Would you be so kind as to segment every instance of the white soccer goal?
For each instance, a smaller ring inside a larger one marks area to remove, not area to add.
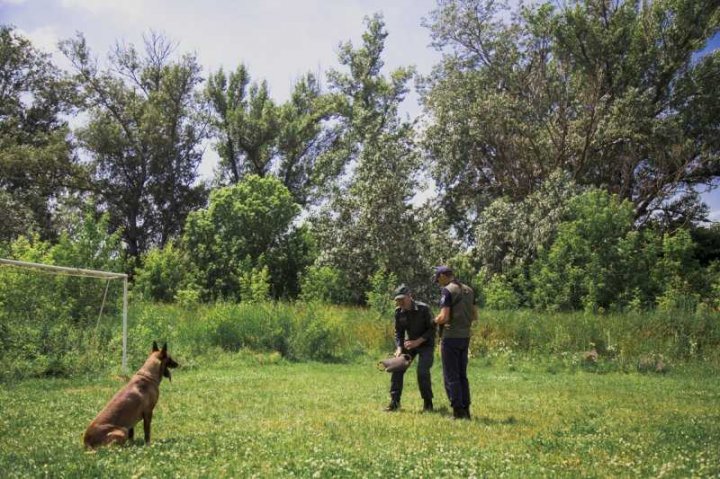
[[[70,276],[102,278],[108,280],[119,279],[123,279],[123,299],[122,322],[122,371],[127,373],[127,320],[128,298],[128,275],[123,273],[119,273],[51,265],[21,261],[0,258],[0,265],[22,268],[26,268],[35,269],[54,274],[58,274]],[[105,299],[103,297],[103,307]]]

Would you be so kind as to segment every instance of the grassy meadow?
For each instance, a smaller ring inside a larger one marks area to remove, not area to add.
[[[375,369],[372,358],[341,364],[310,362],[292,363],[273,353],[220,353],[199,358],[174,372],[173,382],[163,381],[153,423],[153,442],[144,448],[140,424],[134,444],[87,453],[80,444],[84,428],[122,383],[116,376],[57,379],[30,379],[0,386],[0,469],[6,477],[499,477],[716,477],[720,472],[720,377],[702,364],[685,364],[663,374],[609,372],[605,375],[568,367],[557,371],[543,361],[473,358],[469,372],[473,396],[472,421],[452,421],[444,393],[439,360],[432,370],[437,412],[423,415],[413,369],[406,379],[406,388],[400,413],[384,413],[390,376]],[[176,351],[176,360],[188,364],[181,351]]]
[[[80,440],[87,425],[124,381],[119,366],[121,343],[118,317],[103,318],[96,328],[80,328],[67,323],[58,328],[47,322],[6,322],[0,359],[0,469],[3,477],[502,477],[718,477],[720,470],[720,315],[712,311],[590,315],[583,313],[496,312],[481,310],[471,345],[470,379],[473,398],[473,421],[453,422],[443,387],[439,356],[432,371],[437,412],[423,415],[413,367],[407,378],[401,413],[389,414],[381,411],[388,401],[389,374],[376,370],[376,361],[392,350],[392,318],[367,309],[290,303],[200,305],[195,308],[134,302],[129,315],[129,364],[132,373],[143,363],[153,340],[167,341],[172,355],[180,364],[171,383],[164,379],[153,423],[153,443],[143,448],[142,425],[137,426],[134,444],[85,453]]]

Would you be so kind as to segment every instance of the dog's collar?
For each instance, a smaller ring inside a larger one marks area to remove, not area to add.
[[[156,379],[150,375],[147,374],[141,371],[139,371],[135,373],[137,375],[147,379],[153,382],[158,385],[160,384],[160,379]]]

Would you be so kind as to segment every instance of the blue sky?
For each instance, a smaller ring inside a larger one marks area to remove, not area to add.
[[[337,48],[340,43],[351,39],[357,45],[364,28],[363,18],[380,11],[384,16],[389,36],[386,42],[385,62],[388,69],[414,64],[420,74],[427,74],[439,59],[439,54],[429,47],[430,39],[428,30],[421,26],[421,20],[437,5],[435,0],[121,0],[0,0],[0,22],[14,25],[33,41],[36,46],[53,54],[55,62],[62,66],[68,65],[55,46],[59,40],[73,36],[77,30],[83,33],[94,53],[103,58],[116,41],[141,44],[143,33],[154,30],[164,34],[178,43],[178,52],[195,52],[206,73],[221,67],[232,70],[240,63],[246,64],[254,80],[267,79],[273,99],[280,101],[287,99],[292,86],[299,77],[309,71],[319,75],[337,66]],[[208,144],[200,170],[201,176],[210,177],[218,156]],[[713,212],[711,217],[720,221],[720,190],[703,196]],[[413,116],[420,113],[416,94],[411,94],[405,102],[404,112]],[[720,35],[715,35],[701,54],[720,48]]]
[[[0,0],[0,22],[14,25],[33,41],[36,46],[53,54],[55,62],[66,69],[70,66],[57,49],[57,41],[74,36],[77,30],[84,34],[94,54],[103,58],[117,40],[141,45],[143,34],[152,30],[165,34],[178,44],[178,52],[195,52],[206,73],[222,67],[229,71],[241,63],[247,65],[254,80],[268,80],[271,95],[277,102],[286,100],[296,79],[309,71],[324,79],[324,71],[338,67],[337,54],[339,44],[349,40],[358,45],[364,30],[363,18],[380,11],[384,16],[389,36],[386,42],[385,63],[387,70],[401,66],[415,65],[419,73],[427,74],[440,57],[429,45],[430,39],[428,30],[421,26],[421,19],[435,7],[435,0],[202,0]],[[208,144],[200,170],[202,176],[210,178],[218,156]],[[404,113],[414,116],[420,113],[414,92],[405,100]]]

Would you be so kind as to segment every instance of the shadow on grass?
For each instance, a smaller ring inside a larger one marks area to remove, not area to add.
[[[480,416],[474,415],[466,422],[473,423],[477,423],[488,426],[510,426],[522,423],[515,416],[511,415],[503,419],[493,418],[486,416]],[[449,419],[453,419],[451,410],[447,407],[443,407],[441,408],[436,408],[434,412],[435,414],[439,414]]]

